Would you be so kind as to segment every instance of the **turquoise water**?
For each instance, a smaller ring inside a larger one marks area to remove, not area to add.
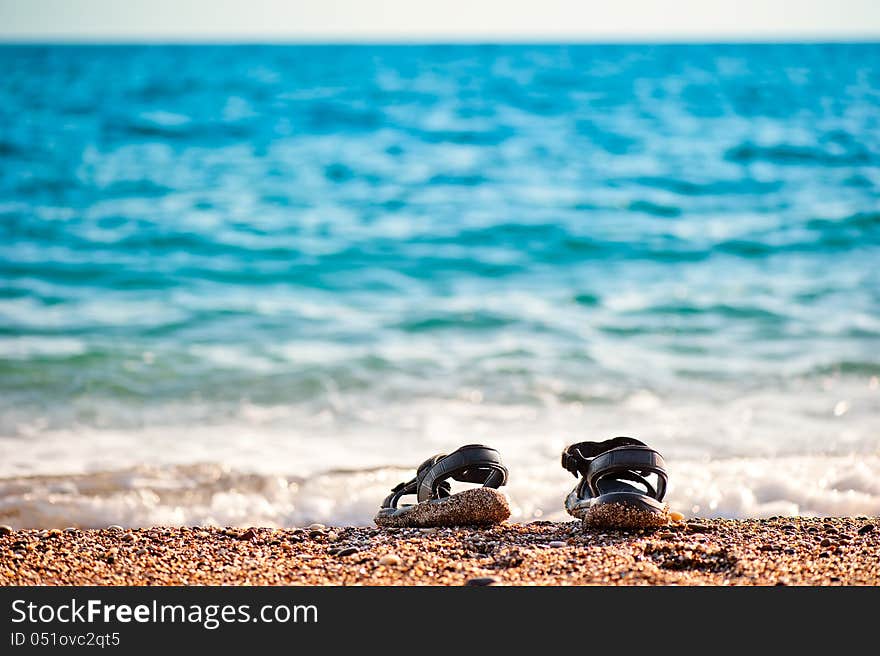
[[[0,47],[0,474],[7,489],[0,516],[31,523],[190,522],[292,523],[314,519],[367,522],[383,491],[429,454],[479,439],[499,447],[521,466],[510,487],[519,518],[556,515],[569,482],[555,460],[564,442],[632,432],[657,445],[681,468],[669,495],[686,513],[743,515],[880,513],[880,489],[870,473],[880,458],[880,45],[786,46]],[[326,473],[337,468],[357,469],[357,483]],[[197,498],[167,491],[196,487]]]

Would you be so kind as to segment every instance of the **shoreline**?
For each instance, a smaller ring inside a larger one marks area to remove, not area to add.
[[[767,519],[692,519],[655,529],[623,530],[582,528],[580,521],[559,522],[505,523],[497,526],[412,529],[365,527],[252,528],[160,527],[143,529],[53,530],[17,530],[0,536],[0,585],[586,585],[880,585],[880,518],[783,517]]]

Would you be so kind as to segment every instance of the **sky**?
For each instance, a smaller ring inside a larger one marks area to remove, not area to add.
[[[846,40],[880,40],[880,0],[392,0],[0,0],[0,41],[194,41],[279,42],[340,41],[575,41]]]

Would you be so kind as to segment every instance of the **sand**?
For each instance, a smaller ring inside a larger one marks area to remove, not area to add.
[[[280,529],[158,528],[131,530],[14,531],[0,537],[0,582],[9,585],[178,585],[203,584],[370,585],[665,585],[880,585],[880,525],[877,518],[856,518],[774,518],[763,520],[701,519],[648,530],[607,530],[584,528],[580,522],[505,523],[494,527],[418,529],[350,527]]]

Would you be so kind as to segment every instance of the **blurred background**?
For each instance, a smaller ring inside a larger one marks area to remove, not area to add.
[[[385,493],[428,456],[479,441],[500,448],[509,467],[513,520],[565,519],[562,500],[576,481],[558,465],[559,452],[569,442],[632,434],[662,451],[670,467],[669,503],[689,516],[880,515],[880,9],[870,3],[697,3],[466,3],[334,2],[0,2],[0,352],[0,520],[17,528],[156,524],[297,525],[313,522],[368,524]]]

